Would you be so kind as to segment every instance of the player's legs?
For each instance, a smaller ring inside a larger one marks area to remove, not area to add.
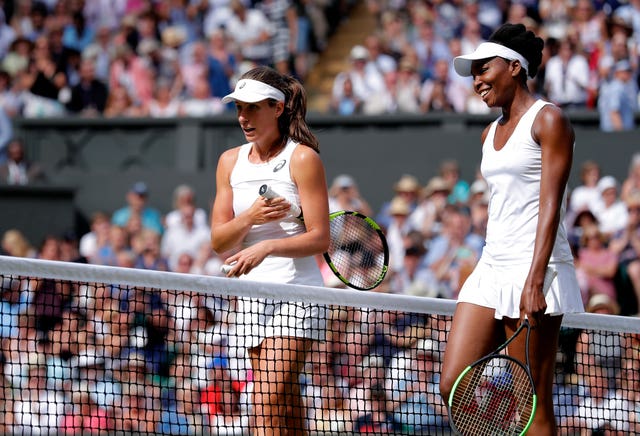
[[[535,386],[538,400],[536,413],[528,434],[544,436],[551,436],[557,434],[556,420],[554,415],[553,400],[553,387],[556,363],[556,355],[558,347],[559,333],[562,321],[562,316],[545,316],[535,329],[531,330],[529,355],[531,371]],[[508,353],[521,362],[525,362],[525,335],[522,334],[508,346]],[[519,325],[519,320],[505,318],[506,335],[511,335]]]
[[[253,435],[305,435],[305,413],[302,402],[298,377],[305,360],[305,356],[312,343],[309,339],[290,337],[271,337],[263,340],[260,346],[253,348],[250,352],[254,377],[253,408]]]
[[[495,349],[503,340],[503,331],[501,322],[494,318],[495,309],[462,302],[456,305],[452,326],[448,336],[444,355],[440,380],[440,394],[447,405],[454,384],[460,373],[471,363]]]

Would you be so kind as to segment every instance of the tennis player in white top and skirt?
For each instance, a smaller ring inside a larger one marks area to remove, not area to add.
[[[460,291],[446,348],[440,381],[440,391],[447,405],[456,379],[466,366],[492,351],[513,333],[526,317],[533,327],[530,344],[531,370],[538,397],[538,407],[530,428],[531,435],[556,435],[557,429],[553,410],[552,393],[559,333],[563,314],[584,311],[564,224],[567,183],[572,164],[575,135],[569,121],[558,107],[538,99],[528,90],[527,79],[534,77],[541,62],[544,42],[520,24],[505,24],[472,53],[454,58],[454,66],[459,75],[473,77],[474,90],[488,106],[501,109],[501,116],[487,127],[482,134],[482,154],[481,171],[489,186],[490,196],[486,243],[480,260]],[[524,335],[519,335],[508,347],[508,354],[523,362],[525,356]],[[557,274],[545,295],[542,286],[549,269]]]

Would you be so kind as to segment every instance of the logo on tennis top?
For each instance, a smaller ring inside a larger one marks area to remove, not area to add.
[[[276,172],[282,169],[286,163],[286,159],[283,159],[274,167],[273,172]]]

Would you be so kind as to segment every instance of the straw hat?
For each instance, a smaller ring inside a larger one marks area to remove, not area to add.
[[[408,202],[404,198],[400,197],[394,197],[390,203],[389,212],[390,215],[409,215],[410,211],[410,207]]]
[[[394,186],[394,190],[397,192],[414,192],[420,190],[420,185],[416,177],[406,174],[405,173],[398,181]]]
[[[450,193],[451,188],[448,182],[443,178],[439,176],[435,176],[430,179],[428,183],[425,187],[423,192],[426,198],[430,196],[436,192],[441,192]]]

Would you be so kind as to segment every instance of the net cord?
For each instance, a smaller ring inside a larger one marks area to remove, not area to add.
[[[417,313],[444,315],[453,315],[457,301],[448,299],[371,292],[304,285],[296,285],[260,282],[202,275],[85,264],[6,256],[0,256],[0,273],[7,275],[30,276],[82,282],[115,283],[131,286],[201,292],[213,295],[221,294],[242,297],[264,298],[285,301],[361,307],[384,310],[395,310]],[[640,333],[640,318],[624,316],[584,313],[564,314],[562,327],[596,330],[611,330],[623,333]]]

